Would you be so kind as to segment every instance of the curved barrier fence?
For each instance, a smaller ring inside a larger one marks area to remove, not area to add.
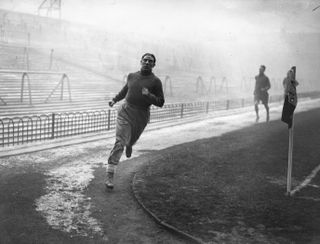
[[[85,134],[101,132],[115,129],[116,113],[116,109],[111,109],[107,110],[91,111],[69,113],[56,113],[0,119],[0,146],[3,147],[39,141],[50,140],[58,138],[67,137]],[[178,120],[180,119],[218,111],[245,107],[253,105],[253,98],[239,99],[215,101],[189,103],[169,104],[163,106],[163,108],[151,107],[151,114],[150,123],[156,123],[166,121]],[[299,93],[300,98],[306,97],[315,98],[320,97],[320,92]],[[282,102],[284,96],[280,95],[270,96],[270,102]]]

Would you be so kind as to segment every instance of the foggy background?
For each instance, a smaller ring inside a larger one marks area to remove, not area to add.
[[[58,16],[53,13],[51,17],[56,21],[43,20],[47,27],[40,27],[42,32],[41,38],[31,37],[31,42],[42,46],[44,38],[57,55],[67,52],[62,50],[78,50],[82,48],[86,54],[87,59],[99,57],[101,67],[94,66],[112,77],[119,77],[124,74],[135,71],[139,68],[139,59],[144,52],[153,52],[157,58],[157,65],[154,71],[163,79],[164,75],[180,76],[180,86],[195,86],[182,77],[193,75],[194,79],[200,74],[207,86],[210,78],[215,77],[218,86],[222,86],[223,77],[227,77],[229,86],[234,88],[234,94],[238,88],[243,94],[252,95],[254,83],[253,77],[258,73],[259,66],[263,63],[267,67],[266,74],[270,77],[273,93],[282,93],[282,80],[291,66],[297,66],[297,78],[300,82],[299,90],[315,90],[320,88],[318,78],[320,74],[320,9],[314,10],[320,4],[319,0],[245,0],[241,1],[231,0],[200,1],[192,0],[108,0],[104,1],[100,0],[62,0],[61,13],[62,23],[57,21]],[[27,13],[38,16],[38,8],[42,1],[32,0],[19,1],[13,0],[0,0],[0,9]],[[34,27],[40,20],[34,19]]]

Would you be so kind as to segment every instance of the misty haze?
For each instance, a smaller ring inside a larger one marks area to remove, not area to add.
[[[0,0],[0,216],[0,243],[8,244],[23,243],[137,243],[141,244],[232,243],[320,243],[319,175],[320,63],[320,0],[23,0]]]

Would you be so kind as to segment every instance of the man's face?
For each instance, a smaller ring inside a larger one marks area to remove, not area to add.
[[[153,57],[150,55],[145,55],[141,60],[141,69],[146,71],[151,70],[152,70],[152,69],[155,65],[155,63]]]
[[[263,74],[265,70],[266,69],[262,66],[260,66],[259,71],[260,74]]]

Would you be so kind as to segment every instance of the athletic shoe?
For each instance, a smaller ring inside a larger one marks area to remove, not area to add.
[[[128,158],[130,158],[132,154],[132,146],[126,146],[126,151],[125,151],[127,159]]]
[[[107,189],[113,189],[114,187],[113,181],[114,177],[114,173],[112,172],[107,172],[107,179],[105,183]]]

